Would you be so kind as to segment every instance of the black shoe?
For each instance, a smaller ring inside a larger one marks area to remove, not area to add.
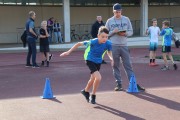
[[[176,64],[173,64],[174,70],[177,70],[178,68]]]
[[[91,95],[89,102],[93,104],[96,104],[95,99],[96,99],[96,95]]]
[[[102,60],[102,64],[106,64],[108,63],[104,61],[106,60]]]
[[[32,68],[38,68],[40,67],[36,64],[37,65],[33,65]]]
[[[84,89],[82,90],[81,91],[81,92],[84,96],[86,99],[88,103],[89,101],[89,97],[90,95],[88,91],[87,93]]]
[[[52,59],[53,55],[51,53],[49,56],[49,61]]]
[[[145,91],[145,88],[140,86],[141,85],[137,84],[137,87],[139,91]]]
[[[47,61],[47,63],[46,67],[49,67],[49,61]]]
[[[42,61],[41,66],[44,66],[44,62],[46,61]]]
[[[117,84],[115,88],[113,89],[116,91],[123,91],[122,85],[121,84]]]
[[[32,67],[32,64],[26,64],[25,68],[26,67]]]

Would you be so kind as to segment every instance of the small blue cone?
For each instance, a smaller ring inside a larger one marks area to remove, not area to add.
[[[129,87],[127,91],[129,93],[135,93],[139,92],[137,86],[136,79],[134,75],[132,75],[129,83]]]
[[[53,95],[53,93],[51,87],[49,78],[46,78],[46,81],[43,93],[43,97],[42,95],[41,98],[46,99],[50,99],[55,98]]]

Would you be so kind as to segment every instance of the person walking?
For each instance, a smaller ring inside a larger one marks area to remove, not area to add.
[[[41,66],[45,66],[44,65],[46,61],[46,67],[49,67],[49,57],[50,59],[49,55],[50,57],[49,53],[50,51],[49,47],[49,43],[48,39],[49,35],[47,29],[47,21],[42,21],[41,23],[41,27],[39,31],[40,35],[40,51],[42,54],[42,61]]]
[[[91,30],[91,35],[93,38],[97,38],[98,31],[101,26],[105,26],[104,22],[102,20],[102,16],[98,16],[97,15],[96,20],[93,24]],[[102,64],[107,64],[107,61],[106,63],[104,59],[103,59]],[[102,58],[104,58],[104,56],[106,52],[102,55]]]
[[[59,55],[61,56],[65,56],[69,55],[69,54],[80,46],[84,45],[87,47],[86,52],[87,52],[85,56],[86,64],[90,70],[91,75],[89,80],[86,86],[81,92],[84,96],[87,101],[93,104],[97,103],[96,102],[96,92],[99,85],[101,81],[101,75],[99,71],[100,71],[100,69],[102,61],[102,54],[107,50],[108,57],[109,57],[111,61],[111,65],[113,65],[113,61],[111,49],[112,49],[111,44],[111,43],[108,39],[108,34],[109,32],[106,27],[102,26],[101,28],[100,26],[98,33],[98,37],[94,39],[87,41],[79,42],[77,43],[69,50]],[[92,94],[91,97],[89,92],[88,92],[92,87]]]
[[[121,91],[123,90],[122,85],[122,80],[120,72],[120,61],[122,61],[122,63],[127,74],[129,81],[130,81],[131,76],[135,74],[134,73],[131,63],[129,50],[127,44],[127,37],[133,35],[133,31],[131,23],[128,17],[122,15],[122,8],[121,4],[117,3],[113,5],[113,10],[114,16],[108,19],[105,26],[108,28],[109,32],[109,37],[112,43],[112,51],[114,63],[113,68],[113,74],[116,80],[116,86],[114,90],[117,91]],[[138,90],[143,91],[145,91],[145,88],[141,87],[138,83],[137,86]]]
[[[146,31],[146,35],[149,35],[149,42],[150,40],[149,48],[150,54],[149,52],[149,57],[150,61],[149,66],[157,66],[156,61],[155,63],[156,57],[156,53],[158,46],[158,38],[160,34],[160,29],[157,25],[157,20],[158,19],[154,18],[152,20],[152,26],[149,27]]]
[[[39,67],[36,62],[36,52],[37,54],[36,45],[36,41],[38,37],[38,35],[35,30],[35,26],[34,24],[36,16],[35,12],[34,11],[30,11],[29,14],[29,18],[26,23],[26,30],[27,38],[28,48],[28,52],[26,62],[26,67],[39,68]],[[32,63],[31,65],[30,61],[32,55]]]
[[[165,65],[160,69],[164,71],[166,70],[170,70],[169,69],[167,58],[167,56],[166,58],[167,54],[172,63],[175,71],[176,69],[177,71],[177,67],[178,68],[173,59],[173,57],[171,53],[171,43],[172,39],[173,31],[169,26],[170,26],[170,21],[167,20],[163,21],[162,26],[162,31],[160,33],[161,36],[163,36],[162,49],[162,54]]]

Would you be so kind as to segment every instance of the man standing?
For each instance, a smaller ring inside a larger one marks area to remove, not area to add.
[[[36,15],[34,11],[30,11],[29,14],[29,18],[26,23],[26,32],[27,36],[28,50],[26,65],[26,67],[30,67],[32,66],[32,68],[39,68],[39,67],[36,62],[36,51],[37,53],[36,46],[36,40],[38,37],[38,36],[35,30],[34,21],[36,17]],[[30,61],[32,55],[32,65],[31,65]]]
[[[128,17],[122,15],[122,7],[119,3],[115,3],[117,4],[114,4],[113,9],[114,16],[108,19],[106,23],[106,26],[109,30],[109,36],[112,43],[112,51],[114,62],[113,70],[113,74],[116,80],[116,86],[114,90],[117,91],[121,91],[123,90],[122,85],[122,80],[120,72],[120,57],[122,61],[122,63],[127,74],[129,81],[132,75],[134,75],[133,69],[131,64],[129,50],[127,44],[127,37],[133,35],[133,31],[131,23]],[[139,85],[137,84],[138,89],[142,91],[145,91],[145,89]]]
[[[104,22],[102,20],[102,16],[98,16],[97,15],[96,20],[92,26],[91,32],[91,36],[94,38],[97,38],[98,31],[101,26],[105,26]],[[103,59],[102,64],[106,64],[107,63],[103,60],[105,59]],[[104,57],[104,53],[102,57],[103,58]]]

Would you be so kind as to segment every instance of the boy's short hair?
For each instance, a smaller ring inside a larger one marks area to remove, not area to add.
[[[170,21],[166,20],[165,19],[162,23],[163,25],[164,23],[164,25],[169,27],[170,25]]]
[[[103,26],[101,26],[98,31],[98,35],[102,33],[110,34],[109,33],[109,29],[108,31],[107,27]]]
[[[152,22],[157,21],[157,20],[158,19],[154,18],[151,20]]]

